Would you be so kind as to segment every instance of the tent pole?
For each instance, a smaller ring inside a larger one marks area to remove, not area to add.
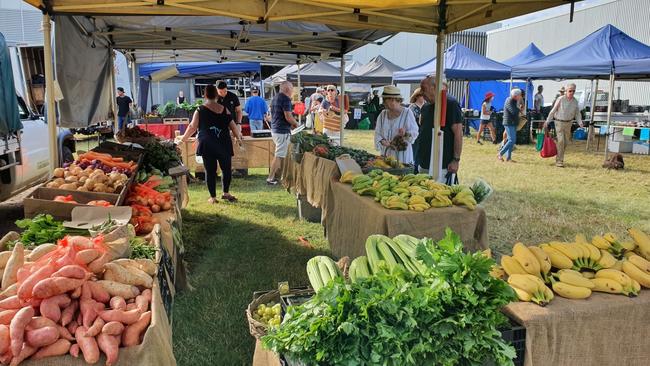
[[[42,24],[44,39],[44,61],[46,93],[45,93],[47,112],[47,121],[48,129],[50,174],[57,167],[59,162],[58,155],[57,130],[57,117],[54,92],[54,75],[52,54],[51,33],[51,20],[49,14],[44,14]]]
[[[432,134],[432,144],[429,170],[429,174],[436,180],[440,179],[441,159],[440,149],[441,141],[440,132],[441,120],[441,107],[434,114],[434,124]],[[435,105],[440,106],[442,105],[443,75],[444,71],[443,67],[444,63],[444,54],[446,33],[445,33],[444,29],[439,31],[436,38],[436,72],[435,76],[436,86],[435,90],[436,96]]]
[[[133,55],[132,56],[133,59],[131,64],[132,84],[132,91],[131,93],[133,98],[134,104],[135,105],[138,100],[137,95],[137,89],[136,70],[135,71],[136,66],[135,59]]]
[[[298,68],[297,73],[298,95],[298,103],[302,102],[301,101],[301,80],[300,67],[300,63],[298,60],[297,64]],[[298,122],[300,126],[302,123],[302,115],[299,115],[298,118]]]
[[[339,145],[343,147],[344,135],[344,130],[345,126],[344,121],[344,114],[346,113],[345,106],[345,54],[342,52],[340,65],[341,81],[341,91],[339,97],[340,119],[340,130]]]
[[[590,143],[594,136],[594,122],[595,106],[598,87],[599,79],[596,79],[595,86],[592,79],[592,94],[590,110],[590,118],[588,131],[587,142],[587,148],[586,146],[587,152],[590,148]]]
[[[513,86],[513,80],[512,76],[511,76],[509,84],[509,90],[512,90]]]
[[[607,138],[605,144],[605,161],[608,157],[608,152],[609,147],[608,146],[610,134],[610,130],[612,110],[612,104],[614,87],[615,79],[614,70],[610,74],[610,83],[608,100],[607,115]]]

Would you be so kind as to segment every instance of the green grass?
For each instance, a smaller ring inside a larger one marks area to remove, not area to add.
[[[250,365],[255,341],[249,334],[244,311],[254,291],[274,288],[278,281],[288,280],[293,285],[306,284],[305,262],[312,256],[328,250],[321,225],[297,221],[295,197],[280,188],[264,185],[264,171],[259,170],[246,179],[235,179],[231,191],[241,199],[239,203],[210,205],[206,203],[208,195],[203,185],[192,185],[190,189],[191,203],[183,213],[184,239],[187,250],[191,283],[197,290],[177,295],[174,307],[174,352],[180,365]],[[573,145],[565,158],[567,167],[563,169],[554,167],[554,159],[541,159],[533,146],[518,146],[513,156],[517,163],[505,164],[496,162],[496,148],[490,144],[479,146],[473,140],[465,139],[460,171],[461,183],[470,183],[477,177],[485,178],[495,188],[495,192],[485,205],[488,217],[488,231],[490,246],[498,253],[506,253],[516,241],[534,245],[554,239],[570,239],[580,232],[589,236],[608,231],[623,235],[626,227],[635,225],[650,232],[648,197],[650,193],[650,157],[625,155],[625,171],[609,171],[601,168],[603,153],[586,153],[584,142]],[[347,145],[374,151],[371,131],[345,131]],[[298,236],[306,237],[317,249],[307,249],[298,243]]]

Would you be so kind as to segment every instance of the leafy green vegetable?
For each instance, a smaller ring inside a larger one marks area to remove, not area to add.
[[[155,260],[155,255],[156,249],[148,243],[145,239],[139,237],[135,237],[130,240],[130,243],[132,250],[130,257],[132,259],[148,259]]]
[[[489,273],[493,260],[483,257],[480,253],[466,254],[457,235],[448,230],[446,237],[437,243],[424,239],[418,246],[419,258],[428,265],[425,274],[414,276],[399,268],[391,273],[380,273],[354,283],[347,283],[340,278],[331,282],[304,304],[289,308],[281,326],[262,338],[264,346],[310,365],[479,365],[491,360],[500,365],[512,365],[515,350],[503,341],[497,328],[508,320],[499,310],[516,297],[505,282],[492,278]]]
[[[66,234],[66,230],[63,226],[61,222],[54,220],[53,216],[46,214],[40,214],[31,219],[16,220],[16,224],[19,228],[24,229],[21,236],[21,242],[26,245],[34,244],[38,245],[46,243],[54,243],[59,239],[63,238]]]
[[[156,169],[165,174],[168,173],[169,168],[177,166],[181,163],[180,153],[176,145],[171,141],[164,141],[160,142],[156,141],[156,142],[147,143],[144,147],[146,152],[143,158],[143,164],[148,171]]]

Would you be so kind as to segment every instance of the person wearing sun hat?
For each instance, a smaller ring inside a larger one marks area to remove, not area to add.
[[[492,111],[492,102],[494,98],[495,94],[489,90],[485,95],[484,100],[481,107],[480,122],[480,126],[477,135],[477,143],[481,144],[481,137],[486,126],[489,129],[493,144],[496,144],[496,133],[494,128],[490,120]]]
[[[412,145],[415,141],[418,135],[418,127],[413,113],[409,108],[405,108],[402,104],[403,99],[399,88],[392,85],[384,86],[382,97],[385,108],[378,116],[375,131],[375,145],[381,156],[391,156],[403,163],[411,164],[414,162]]]

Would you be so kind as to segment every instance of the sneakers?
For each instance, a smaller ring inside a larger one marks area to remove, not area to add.
[[[272,179],[272,180],[267,179],[266,181],[267,185],[271,185],[273,186],[278,185],[278,181],[276,179]]]
[[[563,162],[556,162],[556,167],[558,167],[563,168],[564,166]]]
[[[477,140],[477,142],[479,145],[483,145],[483,143],[479,140]]]

